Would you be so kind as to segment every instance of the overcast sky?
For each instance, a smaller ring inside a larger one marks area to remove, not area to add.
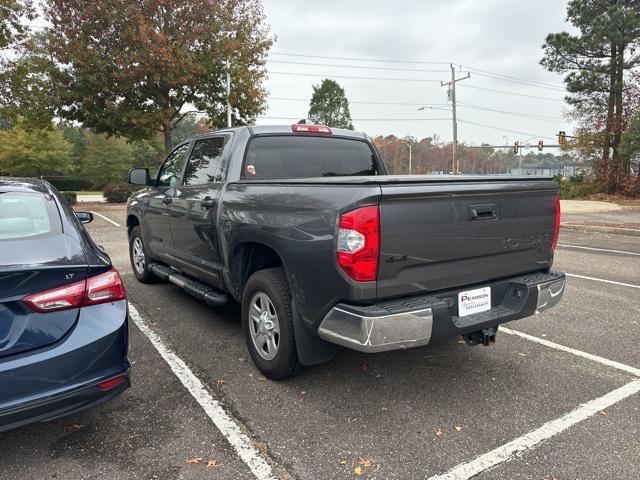
[[[543,52],[541,46],[548,33],[570,29],[566,20],[566,2],[559,0],[516,1],[512,0],[411,0],[407,1],[355,0],[290,1],[264,0],[267,18],[277,39],[270,55],[268,89],[270,96],[267,117],[306,118],[312,87],[324,77],[335,78],[346,90],[355,127],[372,135],[380,134],[411,135],[420,138],[436,134],[446,142],[452,139],[450,112],[435,109],[416,111],[419,105],[432,105],[447,109],[446,87],[441,87],[439,80],[450,80],[449,61],[466,66],[457,74],[462,77],[470,70],[471,78],[460,82],[457,89],[459,142],[504,144],[506,134],[510,144],[536,136],[531,142],[537,144],[538,136],[550,144],[559,130],[571,131],[571,126],[563,119],[566,111],[562,77],[545,71],[539,64]],[[419,62],[444,62],[443,64],[374,62],[282,55],[293,54]],[[488,77],[478,70],[544,84],[537,86]],[[377,80],[339,77],[381,77],[395,79],[426,79],[435,81]],[[258,123],[283,123],[289,121],[278,118],[263,118]],[[515,115],[471,108],[464,105],[511,112]],[[408,105],[378,105],[355,102],[382,102]],[[483,88],[520,94],[513,95],[482,90]],[[300,65],[279,62],[315,63],[323,65]],[[488,125],[497,129],[470,124],[463,121]],[[424,121],[428,118],[443,120]]]

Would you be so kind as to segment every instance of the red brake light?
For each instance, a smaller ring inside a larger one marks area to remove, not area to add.
[[[23,298],[23,302],[32,309],[38,312],[43,313],[70,309],[102,303],[125,299],[126,295],[121,277],[116,269],[112,269],[106,272],[75,283],[38,293],[29,295]]]
[[[554,227],[554,231],[551,244],[551,252],[554,252],[556,248],[559,236],[561,217],[561,212],[559,196],[556,195],[554,203],[555,203],[554,207],[555,213]]]
[[[126,295],[122,280],[117,270],[114,268],[104,273],[87,279],[86,296],[82,306],[91,305],[125,299]]]
[[[366,206],[346,213],[340,217],[338,234],[337,255],[338,263],[348,276],[357,281],[375,281],[377,277],[380,240],[379,211],[377,206]]]
[[[82,280],[65,286],[29,295],[23,298],[23,302],[28,305],[31,309],[41,313],[70,309],[80,307],[84,298],[86,281]]]
[[[292,124],[292,132],[307,133],[312,133],[327,134],[331,135],[333,130],[329,127],[324,125],[300,124]]]

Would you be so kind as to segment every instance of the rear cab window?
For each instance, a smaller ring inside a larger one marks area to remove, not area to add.
[[[265,135],[252,138],[247,149],[242,174],[242,179],[299,178],[346,176],[368,176],[380,174],[377,159],[371,146],[365,141],[358,139],[324,136],[284,135]]]
[[[0,240],[11,240],[40,237],[61,233],[62,227],[60,217],[55,202],[50,195],[37,192],[0,192]]]

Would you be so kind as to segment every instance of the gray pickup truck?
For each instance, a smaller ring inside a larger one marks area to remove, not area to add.
[[[303,125],[242,127],[220,130],[199,136],[177,146],[152,179],[147,169],[131,169],[128,181],[145,186],[128,200],[127,217],[131,262],[136,279],[144,283],[164,278],[212,306],[221,306],[230,298],[242,304],[242,323],[248,349],[255,364],[268,377],[282,380],[303,367],[331,359],[338,345],[369,353],[408,348],[462,336],[469,345],[492,343],[501,323],[536,314],[557,304],[563,295],[565,274],[551,270],[559,229],[560,215],[556,184],[550,178],[505,176],[390,176],[370,139],[365,134],[323,126]]]

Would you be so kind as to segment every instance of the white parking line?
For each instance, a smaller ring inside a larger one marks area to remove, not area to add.
[[[601,364],[640,377],[640,369],[627,365],[602,357],[585,352],[553,342],[531,335],[505,327],[501,327],[500,331],[508,334],[518,336],[528,340],[551,348],[569,353]]]
[[[635,394],[640,392],[640,378],[627,384],[603,396],[590,401],[559,418],[548,422],[538,428],[468,462],[461,463],[444,474],[430,477],[429,480],[466,480],[498,465],[509,461],[521,455],[528,450],[603,410]]]
[[[97,212],[93,211],[91,211],[91,213],[100,217],[118,227],[122,227],[121,226],[120,224],[101,214]]]
[[[620,282],[592,277],[575,274],[568,273],[564,272],[566,276],[590,280],[604,283],[640,289],[640,285],[631,284]]]
[[[634,256],[640,256],[640,253],[636,252],[624,251],[611,249],[607,249],[592,247],[574,245],[564,244],[558,244],[558,247],[581,249],[593,251],[598,251],[612,253],[622,254]]]
[[[251,439],[243,432],[235,421],[213,397],[207,390],[204,385],[181,358],[177,354],[170,350],[160,337],[150,328],[133,305],[129,304],[129,316],[140,330],[149,340],[170,367],[173,372],[183,385],[200,405],[209,417],[235,450],[238,455],[250,469],[256,478],[260,480],[275,480],[271,466],[254,445]]]

